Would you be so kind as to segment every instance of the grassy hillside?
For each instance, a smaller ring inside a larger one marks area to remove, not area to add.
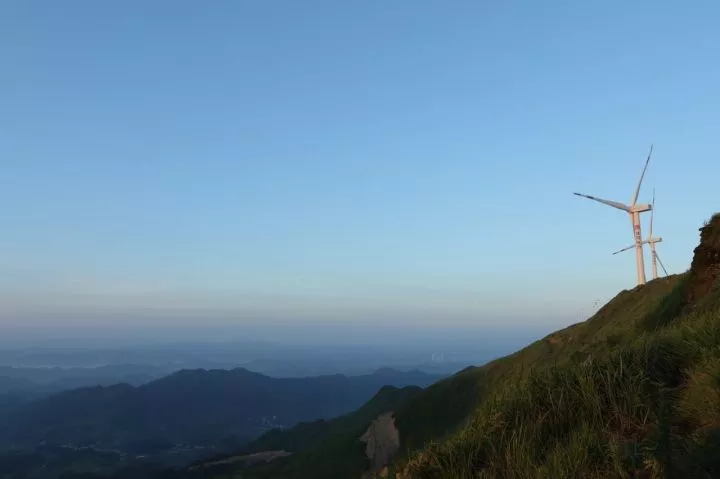
[[[551,335],[521,351],[469,373],[478,382],[471,387],[484,392],[478,396],[468,421],[455,433],[400,459],[393,469],[413,478],[670,477],[720,477],[720,332],[720,216],[716,215],[703,229],[689,273],[657,280],[636,289],[622,292],[591,319]],[[404,437],[411,446],[430,437],[428,424],[435,420],[407,413],[401,408],[398,412],[398,423],[405,425]],[[452,395],[450,380],[436,384],[436,408],[442,408],[442,397]],[[432,409],[424,395],[409,401]],[[420,426],[412,424],[413,419],[422,421]]]
[[[399,407],[395,414],[403,446],[406,451],[416,449],[430,440],[436,440],[457,429],[480,404],[483,399],[501,384],[518,381],[538,369],[582,362],[594,353],[605,352],[628,342],[635,336],[637,329],[654,322],[658,311],[668,307],[668,299],[676,287],[683,284],[685,275],[678,275],[653,281],[641,288],[622,292],[598,311],[591,319],[556,332],[513,354],[494,361],[482,367],[467,369],[430,387],[420,396]]]

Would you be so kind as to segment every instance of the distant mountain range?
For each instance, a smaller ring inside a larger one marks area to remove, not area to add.
[[[63,389],[93,385],[109,385],[121,382],[127,382],[131,384],[139,384],[153,380],[173,372],[180,368],[172,368],[165,366],[156,366],[149,364],[118,364],[94,367],[34,367],[0,366],[0,388],[2,388],[3,378],[27,380],[36,385],[53,387]]]
[[[43,397],[15,407],[12,413],[0,417],[0,446],[8,449],[31,451],[38,445],[117,452],[129,455],[150,455],[183,448],[207,449],[208,453],[221,451],[223,447],[237,447],[271,429],[291,427],[299,422],[333,418],[357,409],[376,394],[384,386],[427,386],[441,377],[416,371],[404,372],[388,369],[380,369],[371,374],[356,376],[335,375],[303,378],[272,378],[240,368],[230,370],[183,370],[138,386],[123,384],[77,388]],[[26,382],[13,380],[5,382],[21,385]]]
[[[336,374],[353,375],[368,374],[381,367],[390,367],[400,370],[418,370],[432,374],[452,374],[472,364],[481,364],[508,352],[524,342],[516,333],[511,339],[487,338],[476,340],[457,338],[452,341],[444,341],[440,338],[417,342],[402,336],[390,347],[379,344],[305,344],[261,343],[254,341],[236,340],[118,346],[114,349],[99,346],[85,347],[53,347],[29,346],[24,348],[4,349],[0,343],[0,376],[21,375],[35,382],[45,383],[70,377],[84,377],[95,374],[116,379],[114,383],[121,382],[124,375],[147,374],[155,378],[183,369],[231,369],[240,367],[273,377],[304,377]]]
[[[25,403],[63,391],[78,388],[92,386],[108,386],[120,383],[125,383],[136,386],[146,383],[170,373],[166,368],[149,365],[114,365],[91,368],[87,367],[72,367],[68,368],[54,367],[22,367],[0,366],[0,416],[15,411]]]

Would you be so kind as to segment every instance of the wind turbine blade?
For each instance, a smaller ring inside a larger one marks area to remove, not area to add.
[[[628,206],[621,203],[602,199],[588,195],[583,194],[579,193],[572,193],[575,195],[593,200],[613,207],[624,211],[628,212],[630,208]]]
[[[658,262],[662,268],[665,274],[665,276],[668,276],[668,273],[661,260],[660,259],[660,258],[656,251],[655,254],[655,256]]]
[[[613,255],[626,251],[635,247],[635,245],[632,245],[617,251],[611,254],[613,254]]]
[[[628,250],[636,247],[636,245],[634,244],[627,247],[612,253],[614,255]],[[648,244],[651,242],[647,239],[640,242],[642,243],[639,244]]]
[[[652,154],[653,149],[653,145],[651,145],[649,153],[643,170],[638,184],[633,199],[631,206],[634,206],[637,202],[642,182],[647,168]]]
[[[653,222],[654,218],[655,202],[655,190],[653,187],[652,205],[650,221],[649,232],[649,237],[652,238],[653,236]]]

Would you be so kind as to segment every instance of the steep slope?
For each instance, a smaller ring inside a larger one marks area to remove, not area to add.
[[[394,466],[403,477],[420,478],[519,477],[719,477],[720,469],[720,389],[720,215],[716,215],[701,230],[701,238],[690,271],[684,275],[653,281],[632,291],[621,293],[593,318],[552,335],[518,353],[481,368],[486,391],[478,399],[477,406],[467,423],[456,433],[439,442],[434,442]]]
[[[667,301],[667,297],[683,281],[684,275],[676,275],[650,282],[641,288],[623,291],[604,306],[590,319],[551,334],[510,355],[491,362],[482,367],[468,368],[427,388],[422,394],[407,403],[400,406],[395,413],[396,423],[400,431],[402,450],[411,451],[423,446],[427,441],[439,439],[454,431],[466,421],[482,400],[500,384],[523,379],[536,369],[559,365],[580,363],[597,352],[608,351],[631,340],[639,329],[644,330],[653,316]]]

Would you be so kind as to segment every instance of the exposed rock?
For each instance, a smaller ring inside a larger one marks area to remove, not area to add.
[[[400,443],[399,438],[399,433],[394,423],[394,417],[392,413],[386,413],[381,415],[372,422],[368,429],[360,439],[366,443],[366,454],[370,463],[370,469],[364,476],[365,478],[382,477],[387,477],[388,473],[387,466],[398,451]]]
[[[695,248],[690,273],[687,294],[687,300],[690,305],[694,304],[705,296],[710,291],[720,275],[720,214],[715,214],[711,220],[700,229],[700,244]]]

